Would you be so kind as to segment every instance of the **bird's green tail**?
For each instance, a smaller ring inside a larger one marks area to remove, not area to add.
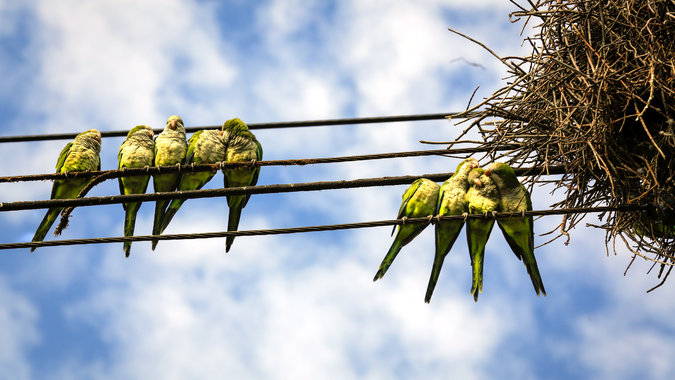
[[[125,217],[124,232],[124,236],[133,236],[135,227],[136,216],[142,202],[133,202],[131,203],[125,203]],[[125,241],[123,244],[123,251],[125,252],[125,256],[129,258],[132,241]]]
[[[529,275],[534,288],[538,296],[542,294],[546,297],[546,292],[537,265],[536,260],[533,255],[532,257],[524,256],[523,259],[526,268]]]
[[[484,255],[475,255],[479,257],[472,257],[472,283],[471,294],[473,294],[474,299],[477,303],[478,295],[482,292],[483,284],[483,269]]]
[[[161,234],[161,229],[163,216],[166,210],[167,205],[169,200],[157,200],[155,209],[153,226],[152,233],[153,235],[157,235]],[[152,250],[155,250],[158,240],[152,240]]]
[[[425,298],[425,302],[429,303],[439,277],[440,273],[446,254],[439,254],[438,250],[435,256],[431,274],[426,292]]]
[[[238,226],[240,219],[241,213],[243,208],[239,205],[242,203],[238,203],[230,206],[228,221],[228,231],[237,231]],[[229,252],[235,238],[234,236],[227,236],[226,239],[226,252]]]
[[[167,208],[162,219],[160,231],[158,232],[163,233],[166,228],[179,209],[185,201],[184,199],[173,199]]]
[[[62,207],[58,207],[54,208],[49,208],[43,219],[40,224],[32,240],[34,242],[43,241],[47,233],[55,221],[58,215],[63,209]],[[31,252],[35,251],[36,247],[32,247]]]
[[[458,236],[463,223],[457,227],[459,228],[454,228],[448,233],[448,231],[443,229],[439,224],[436,225],[435,246],[435,254],[434,261],[425,297],[425,302],[429,303],[438,280],[443,263],[445,258],[454,244]]]
[[[483,267],[485,246],[494,225],[494,220],[486,220],[475,219],[467,221],[467,239],[469,247],[472,269],[472,287],[470,293],[474,295],[474,299],[477,303],[478,295],[482,292],[483,284]]]
[[[377,281],[377,280],[382,278],[385,274],[402,247],[402,240],[397,237],[393,242],[387,253],[384,258],[373,280],[373,281]]]

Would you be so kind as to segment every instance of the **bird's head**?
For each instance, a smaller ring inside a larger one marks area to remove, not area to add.
[[[154,138],[154,132],[150,126],[146,125],[138,125],[131,129],[128,134],[127,137],[128,138],[138,133],[139,135],[143,135],[150,139]]]
[[[222,127],[222,131],[228,132],[237,135],[239,132],[248,131],[248,127],[241,119],[237,118],[233,118],[233,119],[228,120],[224,123]]]
[[[168,119],[166,123],[166,127],[170,128],[172,130],[176,130],[179,126],[184,128],[183,120],[178,116],[177,115],[173,115],[168,118]]]

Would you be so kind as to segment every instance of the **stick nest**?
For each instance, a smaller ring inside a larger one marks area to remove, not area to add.
[[[485,116],[499,116],[500,120],[487,129],[477,123],[486,140],[495,145],[518,144],[522,147],[510,154],[510,163],[515,166],[564,166],[566,173],[556,184],[556,190],[563,189],[567,196],[553,208],[609,206],[621,206],[623,210],[599,215],[603,224],[594,226],[606,230],[606,247],[615,250],[617,240],[623,242],[634,254],[660,263],[659,278],[667,266],[666,279],[675,261],[675,182],[673,175],[675,144],[675,0],[540,0],[523,7],[511,14],[511,20],[537,23],[535,35],[524,40],[533,48],[529,56],[500,58],[510,71],[507,84],[482,103]],[[583,218],[583,213],[563,218],[560,231],[564,235]]]

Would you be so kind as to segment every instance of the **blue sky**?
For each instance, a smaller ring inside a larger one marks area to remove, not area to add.
[[[223,239],[161,242],[153,253],[149,243],[134,243],[131,258],[125,259],[120,244],[5,251],[0,256],[0,378],[22,379],[268,378],[272,379],[543,378],[674,378],[675,366],[667,355],[675,342],[675,329],[670,321],[675,293],[670,283],[652,293],[644,294],[658,280],[646,272],[651,264],[638,259],[626,276],[622,275],[631,255],[617,244],[617,255],[605,253],[602,232],[580,224],[567,247],[559,240],[536,251],[548,297],[536,297],[522,264],[516,261],[497,231],[487,246],[484,291],[476,304],[470,295],[469,257],[462,234],[446,262],[431,305],[422,302],[433,257],[433,232],[430,228],[405,248],[383,280],[373,283],[372,278],[390,243],[389,228],[238,238],[227,255]],[[502,55],[524,54],[519,25],[508,23],[508,1],[310,1],[290,0],[207,2],[180,1],[0,1],[0,110],[3,114],[2,135],[129,129],[138,123],[161,127],[170,114],[181,114],[187,126],[220,124],[233,116],[255,122],[442,112],[463,109],[476,86],[478,100],[500,86],[505,70],[488,53],[446,30],[452,26],[486,43]],[[464,127],[444,121],[257,131],[267,159],[301,158],[425,149],[417,140],[450,140]],[[389,187],[253,196],[243,213],[240,229],[270,228],[389,219],[395,217],[405,185]],[[258,184],[362,178],[452,171],[460,159],[429,157],[301,167],[264,167]],[[51,172],[65,141],[2,144],[0,176]],[[121,236],[124,214],[121,205],[77,208],[62,238]],[[166,233],[225,231],[227,208],[224,199],[189,200],[175,217]],[[1,213],[0,242],[30,241],[44,210]],[[0,202],[49,198],[50,182],[3,184]],[[121,138],[103,139],[102,168],[114,168]],[[563,195],[539,186],[532,192],[536,209],[546,208]],[[135,232],[150,234],[153,203],[142,205]],[[547,232],[561,222],[557,216],[536,220],[535,232]],[[118,184],[112,181],[97,186],[90,195],[117,194]],[[220,173],[206,187],[222,187]],[[538,245],[548,238],[535,236]],[[456,58],[480,64],[474,67]]]

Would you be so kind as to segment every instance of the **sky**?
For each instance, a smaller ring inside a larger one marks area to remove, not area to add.
[[[638,259],[624,276],[631,254],[617,243],[617,254],[606,252],[603,232],[584,225],[598,220],[591,214],[572,231],[569,246],[560,239],[535,251],[548,296],[536,297],[523,265],[515,259],[497,228],[486,247],[484,290],[476,304],[470,294],[470,265],[463,232],[446,261],[431,304],[423,301],[433,257],[433,228],[429,228],[402,250],[383,280],[371,280],[391,242],[390,227],[236,239],[230,253],[224,254],[224,239],[161,241],[153,253],[149,242],[133,243],[131,257],[125,260],[121,243],[4,251],[0,255],[0,379],[181,379],[190,378],[481,379],[496,378],[675,379],[675,364],[668,355],[675,342],[673,295],[672,282],[648,294],[644,292],[659,282],[647,261]],[[449,26],[484,42],[502,56],[526,54],[520,23],[509,22],[509,1],[431,0],[249,1],[127,0],[86,2],[78,1],[0,1],[0,107],[3,136],[63,132],[127,130],[140,123],[162,128],[168,115],[179,114],[187,126],[216,125],[237,116],[248,123],[447,112],[464,109],[477,86],[474,104],[504,84],[505,68],[482,48],[448,31]],[[452,141],[465,126],[443,120],[420,122],[254,131],[264,148],[264,159],[310,158],[427,149],[419,140]],[[406,186],[385,187],[252,196],[243,213],[239,229],[275,228],[394,219]],[[262,167],[258,185],[451,172],[463,157],[424,157],[296,167]],[[2,144],[0,176],[51,173],[65,141]],[[187,200],[165,233],[225,231],[228,209],[224,198]],[[76,209],[62,238],[121,236],[124,213],[120,204]],[[0,243],[30,241],[45,210],[0,212]],[[2,184],[0,202],[49,199],[51,182]],[[114,169],[121,138],[104,138],[101,153],[102,169]],[[544,209],[565,195],[548,187],[533,188],[534,209]],[[561,218],[552,216],[535,220],[535,245],[545,243]],[[154,205],[150,201],[141,206],[135,233],[150,235]],[[119,194],[116,180],[95,186],[91,196]],[[205,188],[222,188],[222,174],[217,174]]]

